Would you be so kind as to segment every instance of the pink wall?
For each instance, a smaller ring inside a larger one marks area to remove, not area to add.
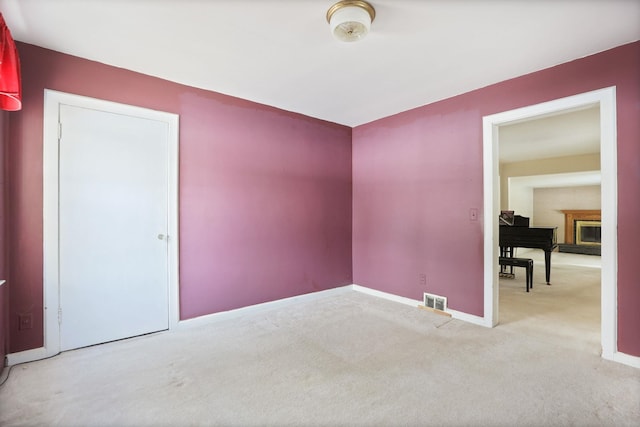
[[[264,112],[264,106],[230,106],[215,109],[214,101],[199,94],[187,93],[181,96],[181,163],[183,168],[180,203],[181,229],[181,311],[186,318],[351,283],[351,158],[350,129],[278,111]]]
[[[42,138],[43,92],[46,88],[176,113],[180,115],[180,287],[181,319],[331,288],[352,283],[351,254],[351,129],[258,104],[169,82],[25,44],[18,43],[23,75],[23,110],[11,117],[9,147],[9,220],[12,226],[9,238],[10,258],[10,351],[15,352],[43,346],[42,215]],[[18,331],[17,317],[21,313],[33,313],[34,329]]]
[[[44,87],[180,114],[180,151],[181,311],[184,318],[337,286],[352,282],[419,300],[424,290],[448,295],[451,308],[482,316],[483,312],[482,147],[481,116],[609,86],[617,85],[619,180],[619,350],[640,357],[640,283],[635,270],[635,246],[640,233],[640,198],[634,197],[640,190],[639,42],[504,82],[353,129],[353,195],[351,188],[352,170],[351,129],[245,101],[168,82],[24,44],[19,44],[24,80],[24,111],[11,115],[9,148],[8,192],[10,308],[10,352],[42,346],[42,95]],[[17,314],[33,312],[35,328],[17,332]],[[479,209],[478,222],[469,221],[469,208]],[[424,272],[428,285],[420,284]]]
[[[467,93],[355,128],[353,132],[353,283],[415,299],[421,299],[424,291],[445,295],[451,308],[479,316],[483,316],[483,239],[482,116],[615,85],[617,89],[618,145],[618,349],[624,353],[640,356],[640,277],[637,270],[637,243],[640,236],[640,80],[640,41],[595,55]],[[478,222],[468,220],[470,208],[478,208]],[[426,286],[421,284],[420,274],[426,274]]]

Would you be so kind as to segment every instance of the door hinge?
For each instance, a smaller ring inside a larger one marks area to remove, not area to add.
[[[60,307],[58,310],[58,320],[59,326],[62,322],[62,310]]]
[[[60,121],[58,124],[58,142],[62,141],[61,140],[62,134],[62,125]]]

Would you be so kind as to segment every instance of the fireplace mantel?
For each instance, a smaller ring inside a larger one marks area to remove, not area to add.
[[[601,210],[562,210],[565,216],[565,244],[575,244],[574,237],[575,236],[574,229],[574,221],[578,220],[591,221],[601,221]]]

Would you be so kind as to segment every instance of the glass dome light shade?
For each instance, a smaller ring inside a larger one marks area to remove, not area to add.
[[[351,42],[359,40],[366,36],[369,31],[372,20],[375,13],[370,5],[366,2],[352,1],[342,1],[333,6],[329,11],[329,23],[332,34],[339,40],[347,42]],[[370,8],[370,11],[364,7]]]

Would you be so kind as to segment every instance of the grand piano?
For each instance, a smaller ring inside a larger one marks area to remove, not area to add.
[[[551,253],[557,246],[557,227],[529,227],[529,218],[516,215],[506,215],[501,214],[500,218],[499,235],[500,256],[513,256],[513,248],[519,247],[526,248],[542,249],[545,253],[545,274],[547,285],[550,285]]]

